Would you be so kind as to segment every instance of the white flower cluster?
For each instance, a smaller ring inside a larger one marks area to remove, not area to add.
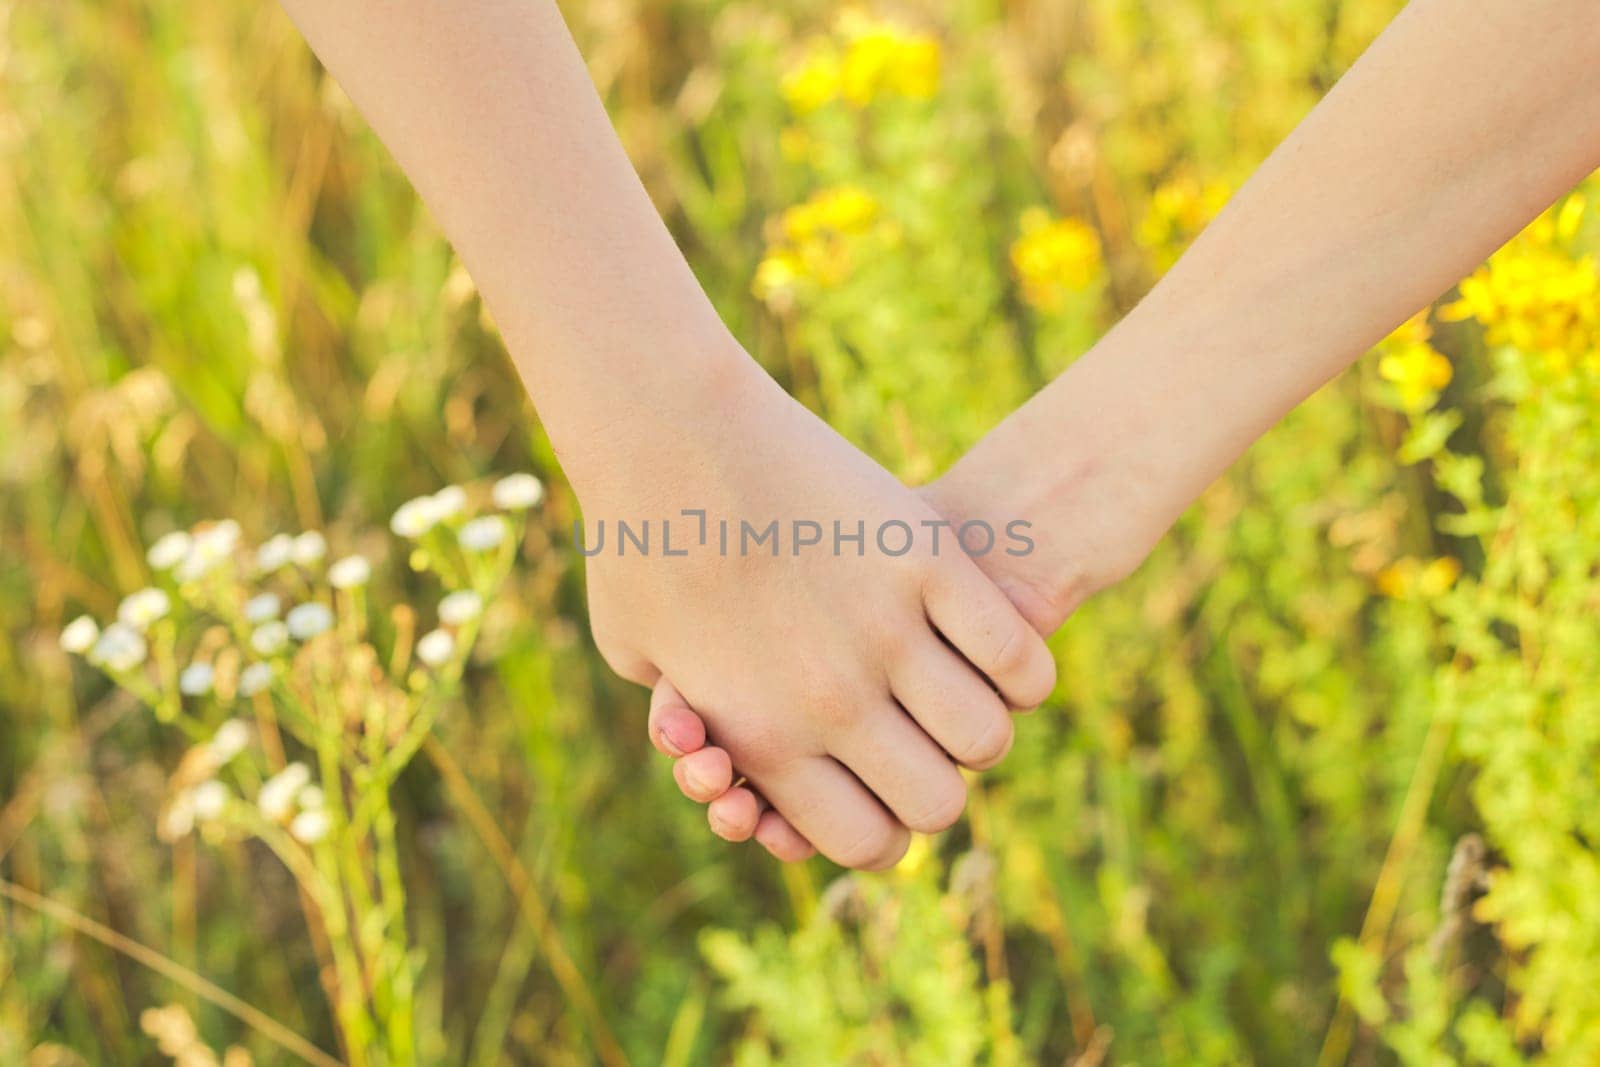
[[[257,805],[262,815],[271,822],[281,823],[288,819],[290,834],[303,843],[312,844],[323,839],[331,829],[331,820],[326,810],[324,794],[321,789],[311,783],[311,772],[305,764],[297,761],[289,764],[263,784],[257,796]]]
[[[434,629],[419,639],[416,646],[417,657],[427,666],[437,668],[448,662],[454,654],[456,645],[455,639],[448,630]]]
[[[100,634],[86,653],[88,660],[95,665],[113,674],[132,671],[143,663],[148,653],[148,647],[144,637],[134,629],[120,622],[109,626]]]
[[[437,669],[450,661],[456,653],[457,642],[453,631],[481,617],[483,609],[482,597],[473,590],[460,590],[446,595],[439,603],[437,612],[441,627],[431,631],[419,639],[416,646],[416,657],[426,666]]]
[[[263,603],[258,614],[264,620],[251,632],[250,643],[253,651],[263,657],[274,657],[286,650],[291,640],[307,641],[331,629],[334,623],[334,612],[325,604],[318,601],[310,601],[293,606],[281,620],[275,617],[279,606],[277,598],[271,594],[263,594],[249,602],[253,604],[265,597],[271,597],[270,603]],[[247,619],[252,615],[248,603],[246,610]]]
[[[255,561],[257,572],[262,575],[272,574],[291,564],[308,569],[319,563],[327,554],[327,543],[322,534],[316,531],[308,531],[295,535],[280,533],[270,538],[257,549]]]
[[[350,590],[366,585],[370,580],[372,571],[369,563],[362,555],[349,555],[332,564],[328,570],[328,581],[333,588],[341,590]]]
[[[153,587],[140,590],[124,598],[119,605],[117,614],[118,622],[141,633],[147,631],[150,625],[163,618],[169,613],[171,605],[169,597],[164,591]]]
[[[170,571],[179,582],[193,582],[205,577],[233,555],[238,546],[241,534],[239,524],[230,518],[203,526],[193,534],[183,531],[174,531],[157,540],[147,552],[147,562],[158,572]]]
[[[438,526],[458,518],[466,510],[467,496],[463,488],[452,484],[432,494],[406,501],[393,514],[389,527],[396,535],[413,540],[419,539]],[[544,485],[532,474],[518,473],[501,478],[491,489],[491,498],[495,507],[505,511],[524,511],[538,505],[544,498]],[[509,526],[502,515],[485,515],[462,524],[457,536],[462,547],[469,551],[485,551],[500,544],[509,533]]]
[[[544,493],[544,486],[534,475],[526,473],[516,473],[502,478],[493,486],[492,499],[496,507],[506,510],[526,510],[536,506],[543,501]]]
[[[207,778],[173,796],[163,813],[159,829],[164,839],[175,840],[190,833],[196,825],[214,823],[223,816],[233,795],[225,783],[213,777]],[[213,775],[222,769],[244,750],[250,739],[250,728],[243,720],[233,719],[222,724],[203,748],[206,769]]]

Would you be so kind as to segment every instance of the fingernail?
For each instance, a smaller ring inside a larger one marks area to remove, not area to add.
[[[668,749],[671,755],[675,757],[681,757],[687,754],[683,745],[676,739],[671,734],[667,729],[663,727],[659,730],[659,734],[664,746]]]
[[[684,777],[688,786],[695,791],[703,793],[708,791],[708,784],[697,774],[690,767],[685,767],[684,772]]]

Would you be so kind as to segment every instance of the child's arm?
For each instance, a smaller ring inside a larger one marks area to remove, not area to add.
[[[560,16],[551,0],[283,0],[284,7],[404,170],[462,258],[489,307],[552,438],[577,482],[610,460],[598,429],[614,425],[615,437],[659,423],[662,409],[743,371],[748,361],[725,331],[626,158]]]
[[[1590,0],[1415,0],[1266,162],[1170,273],[1109,336],[999,426],[924,495],[949,518],[1020,514],[1034,521],[1038,551],[1024,559],[986,557],[981,564],[1041,629],[1052,631],[1087,597],[1133,571],[1179,513],[1261,433],[1420,307],[1424,306],[1600,163],[1600,9]],[[776,811],[758,817],[754,795],[735,788],[682,696],[663,684],[652,710],[652,736],[668,755],[696,754],[678,778],[693,799],[712,799],[714,827],[730,838],[757,837],[783,859],[805,855],[806,845]]]
[[[906,828],[938,830],[958,818],[966,790],[953,762],[985,766],[1002,756],[1012,736],[1008,711],[986,681],[1017,704],[1039,703],[1054,683],[1048,651],[1002,594],[960,553],[931,554],[925,538],[909,553],[772,555],[723,554],[703,541],[689,558],[667,558],[660,522],[675,518],[679,553],[692,536],[683,509],[752,524],[837,521],[875,531],[890,522],[918,531],[937,518],[928,507],[775,387],[727,334],[651,205],[618,142],[551,0],[284,0],[291,16],[413,180],[467,265],[493,313],[591,523],[653,524],[655,553],[617,558],[618,542],[588,565],[592,629],[607,662],[635,682],[670,673],[743,768],[817,846],[842,864],[876,867],[894,862],[907,844]]]
[[[1600,9],[1590,0],[1414,0],[1265,163],[1150,295],[1091,351],[998,427],[944,479],[941,492],[1034,516],[1042,528],[1040,585],[1061,618],[1089,594],[1129,573],[1202,490],[1284,414],[1470,270],[1600,163]],[[1127,511],[1106,530],[1081,530],[1078,500],[1118,500]],[[1000,499],[983,488],[1006,463],[1031,472]],[[1057,527],[1073,533],[1053,556],[1047,540]]]

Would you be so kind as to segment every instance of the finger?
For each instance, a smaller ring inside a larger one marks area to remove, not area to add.
[[[760,814],[760,805],[754,793],[749,788],[737,787],[728,790],[710,802],[707,811],[708,822],[713,832],[718,836],[731,842],[747,841],[755,832]]]
[[[896,863],[909,846],[909,831],[898,822],[855,776],[830,757],[814,756],[789,763],[780,771],[756,783],[767,800],[786,817],[792,826],[824,855],[842,866],[870,870],[886,869]]]
[[[1012,706],[1031,709],[1046,700],[1055,686],[1055,663],[1044,642],[1000,590],[968,559],[962,558],[933,569],[924,587],[924,604],[931,622],[951,645],[979,670]]]
[[[714,747],[707,747],[678,759],[673,766],[673,775],[682,793],[691,800],[701,803],[707,803],[724,794],[734,784],[731,760],[724,750]]]
[[[754,837],[775,858],[782,862],[790,863],[801,862],[816,854],[816,849],[790,824],[786,818],[774,809],[767,809],[759,818]]]
[[[923,833],[936,833],[948,828],[958,820],[966,801],[966,784],[949,756],[899,707],[890,703],[873,714],[861,715],[849,728],[830,741],[830,751],[835,758],[858,777],[862,785],[872,791],[906,828]]]
[[[918,724],[954,761],[976,770],[994,766],[1009,751],[1014,734],[1010,713],[997,695],[965,660],[940,641],[931,638],[925,646],[891,667],[890,680],[894,696]]]
[[[648,732],[654,746],[665,755],[676,758],[685,756],[702,748],[706,740],[705,723],[664,675],[657,679],[652,691],[648,721]]]

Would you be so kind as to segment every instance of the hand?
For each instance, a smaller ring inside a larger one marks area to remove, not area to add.
[[[918,492],[930,507],[957,526],[971,518],[1032,517],[1036,550],[1023,556],[992,551],[974,560],[1040,634],[1052,634],[1084,599],[1132,572],[1165,529],[1164,521],[1143,504],[1130,479],[1111,477],[1108,466],[1092,459],[1087,446],[1076,463],[1069,457],[1051,457],[1057,469],[1051,488],[1040,487],[1039,464],[1016,452],[1005,432],[986,438],[943,478]],[[708,805],[708,819],[714,832],[732,842],[754,838],[778,860],[797,863],[816,852],[808,838],[751,786],[737,785],[733,759],[723,747],[707,744],[707,724],[665,675],[653,687],[648,732],[657,749],[674,759],[674,776],[685,797]]]
[[[955,764],[983,768],[999,760],[1011,745],[1012,727],[1006,704],[1034,706],[1054,688],[1054,663],[1035,630],[944,530],[938,555],[928,534],[941,523],[934,510],[784,393],[752,363],[734,361],[751,369],[713,378],[700,405],[655,428],[627,427],[630,442],[591,443],[584,461],[568,464],[585,510],[589,551],[597,545],[601,522],[611,529],[587,568],[592,627],[601,654],[619,674],[646,685],[668,676],[741,771],[819,851],[845,866],[879,868],[894,864],[908,844],[907,828],[932,832],[953,824],[965,804],[965,784]],[[782,539],[775,556],[764,546],[740,553],[740,521],[759,531],[776,519]],[[916,533],[906,554],[891,557],[876,543],[875,532],[894,522]],[[619,555],[614,523],[620,518],[637,531],[651,519],[653,555],[630,545]],[[813,520],[825,530],[824,543],[797,554],[788,539],[793,520]],[[862,522],[866,544],[832,552],[833,522],[850,532]],[[671,517],[674,552],[689,549],[687,557],[662,556],[660,520]],[[683,509],[704,509],[711,528],[706,546]],[[729,553],[719,553],[719,518],[730,522]]]

